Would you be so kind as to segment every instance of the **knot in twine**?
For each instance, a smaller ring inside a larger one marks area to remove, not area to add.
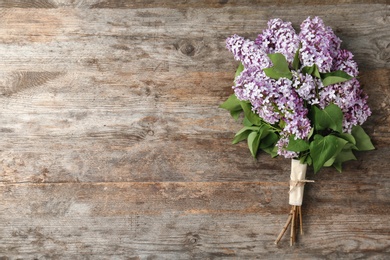
[[[311,182],[309,183],[313,183],[315,181],[313,180],[290,180],[290,184],[291,188],[290,187],[289,193],[290,193],[296,188],[300,186],[304,186],[305,184]]]

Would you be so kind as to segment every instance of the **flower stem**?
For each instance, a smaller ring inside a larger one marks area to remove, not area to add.
[[[291,223],[290,232],[290,246],[291,246],[296,242],[297,228],[298,224],[300,227],[300,234],[303,234],[302,215],[302,213],[301,206],[292,206],[287,220],[282,230],[275,241],[276,246],[287,230],[288,227]]]
[[[291,222],[293,214],[292,213],[292,209],[289,214],[289,216],[282,230],[275,241],[275,244],[279,244],[278,243],[281,239],[284,234],[287,230],[288,227]]]
[[[290,242],[290,246],[292,246],[294,244],[295,240],[295,231],[296,215],[296,206],[293,206],[292,209],[292,214],[291,227]]]

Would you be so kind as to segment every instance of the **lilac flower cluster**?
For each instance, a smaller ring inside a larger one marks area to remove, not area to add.
[[[296,33],[290,22],[284,22],[280,19],[273,19],[268,22],[268,27],[253,41],[246,39],[237,35],[228,38],[225,45],[233,54],[236,60],[241,61],[244,66],[244,70],[236,79],[233,88],[238,99],[250,102],[253,110],[266,122],[272,125],[282,126],[278,143],[278,154],[290,158],[296,157],[297,153],[286,150],[288,143],[289,136],[293,135],[300,139],[307,139],[312,128],[308,113],[308,107],[315,105],[323,108],[332,103],[338,105],[344,113],[343,126],[343,131],[350,132],[353,126],[362,124],[371,113],[366,103],[367,97],[360,88],[359,82],[354,78],[345,82],[334,84],[324,87],[320,79],[308,74],[302,73],[301,69],[306,66],[316,65],[321,73],[341,70],[356,78],[358,74],[357,65],[349,51],[340,49],[341,40],[335,35],[330,27],[326,27],[321,19],[317,17],[312,19],[308,17],[301,25],[301,30],[299,34]],[[276,80],[266,76],[263,69],[272,67],[272,62],[267,55],[271,53],[282,53],[291,66],[298,48],[301,67],[297,70],[292,70],[292,79],[282,78]]]
[[[273,64],[268,57],[266,52],[259,46],[254,42],[237,35],[234,35],[226,40],[226,45],[228,49],[232,52],[236,60],[240,60],[245,68],[254,67],[258,69],[263,69],[271,66]]]
[[[335,35],[330,27],[325,27],[323,22],[319,17],[315,17],[311,20],[309,16],[301,25],[301,30],[299,34],[299,38],[301,42],[302,46],[300,50],[300,56],[303,66],[311,66],[315,63],[318,67],[320,72],[328,72],[331,70],[333,63],[333,59],[337,56],[339,48],[340,48],[341,40]]]
[[[292,26],[291,22],[284,22],[278,18],[277,19],[273,19],[268,22],[268,29],[265,29],[262,34],[258,35],[258,36],[255,42],[264,52],[269,53],[281,53],[286,57],[287,61],[292,62],[295,54],[299,47],[300,40],[293,27]]]

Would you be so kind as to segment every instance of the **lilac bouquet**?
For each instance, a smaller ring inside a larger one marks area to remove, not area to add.
[[[269,153],[273,157],[279,155],[289,158],[299,159],[301,163],[312,165],[316,174],[322,167],[334,166],[341,173],[343,162],[356,159],[352,150],[362,151],[375,149],[370,139],[361,126],[372,113],[367,104],[367,95],[362,91],[358,79],[358,68],[351,52],[340,48],[341,41],[334,33],[330,27],[326,27],[319,17],[308,18],[301,24],[299,34],[295,31],[290,22],[285,22],[280,19],[273,19],[268,22],[268,27],[254,41],[235,35],[226,39],[226,47],[240,63],[235,76],[234,93],[220,107],[229,110],[232,116],[237,120],[242,112],[244,113],[243,122],[244,127],[234,136],[233,144],[246,139],[251,153],[255,158],[259,149]]]

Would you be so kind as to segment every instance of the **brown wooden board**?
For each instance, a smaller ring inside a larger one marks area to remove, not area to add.
[[[385,259],[390,253],[390,170],[389,5],[384,1],[167,1],[36,0],[32,1],[0,1],[0,259],[312,259],[318,258],[341,259]],[[372,138],[376,151],[357,153],[357,160],[346,163],[342,174],[333,169],[324,169],[315,175],[310,169],[307,176],[316,183],[306,185],[304,205],[304,236],[300,237],[295,247],[290,247],[285,237],[277,247],[273,243],[287,218],[290,160],[261,154],[255,161],[244,143],[231,145],[232,136],[242,127],[226,111],[217,107],[232,93],[231,85],[237,63],[225,47],[225,38],[236,33],[253,39],[264,29],[268,20],[277,17],[294,22],[295,29],[308,16],[320,15],[344,42],[342,46],[353,52],[360,69],[360,81],[367,94],[373,114],[363,126]]]

